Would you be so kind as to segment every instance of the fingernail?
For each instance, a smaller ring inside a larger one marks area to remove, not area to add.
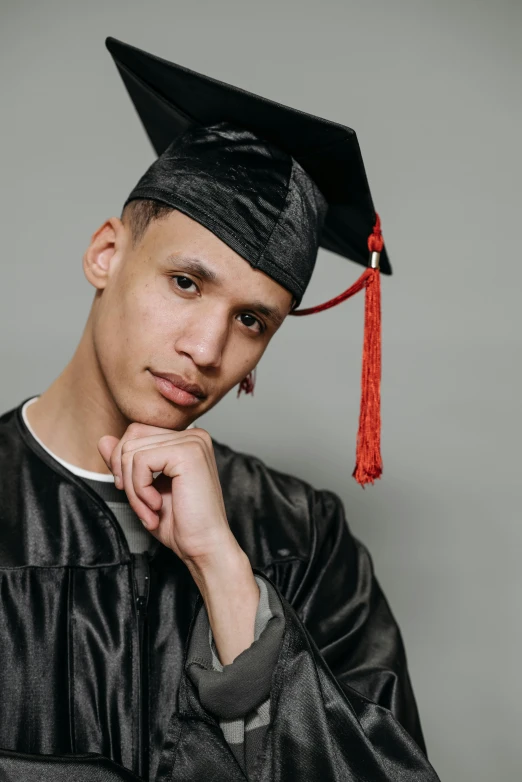
[[[149,522],[145,521],[145,520],[140,518],[140,520],[145,527],[147,528],[151,527],[150,526]]]
[[[121,486],[121,479],[117,474],[115,477],[115,486],[118,488],[122,487]]]

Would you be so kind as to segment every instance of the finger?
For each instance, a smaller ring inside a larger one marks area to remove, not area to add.
[[[188,440],[192,436],[197,437],[202,444],[208,467],[214,480],[214,484],[216,492],[220,499],[221,506],[224,514],[226,517],[226,511],[221,484],[214,451],[213,441],[211,436],[208,431],[198,427],[186,431],[187,437],[183,440]]]
[[[177,432],[168,432],[162,433],[147,437],[130,440],[126,440],[122,445],[122,454],[129,451],[139,450],[140,448],[152,446],[165,442],[175,441]]]
[[[156,436],[166,437],[170,433],[169,430],[164,430],[158,431],[159,428],[133,423],[127,429],[123,437],[119,440],[112,453],[109,465],[115,477],[115,483],[118,488],[123,489],[124,485],[122,465],[122,453],[132,443],[137,443],[139,448],[139,441],[151,438],[151,431]],[[144,435],[148,433],[148,437]]]
[[[137,497],[144,502],[154,511],[161,509],[161,494],[155,487],[153,483],[158,474],[165,473],[166,477],[171,478],[176,477],[176,472],[172,462],[173,448],[184,446],[191,444],[197,448],[197,456],[203,460],[207,469],[211,469],[201,441],[194,437],[173,440],[169,438],[139,446],[134,442],[130,448],[125,448],[121,458],[124,466],[124,476],[126,484],[128,480],[132,479],[132,488]],[[140,456],[140,465],[145,466],[145,472],[136,472],[136,455],[146,452],[146,456]],[[178,462],[186,461],[186,451],[173,454]]]
[[[203,444],[209,467],[217,480],[218,478],[217,470],[213,453],[213,448],[211,439],[207,432],[203,430],[192,430],[179,432],[166,429],[163,433],[141,438],[126,440],[121,446],[121,458],[126,453],[157,446],[161,443],[195,441]],[[208,447],[210,442],[210,452]],[[201,437],[200,431],[203,435]]]
[[[211,435],[205,430],[201,428],[195,427],[190,431],[202,439],[208,458],[208,462],[213,474],[216,483],[221,487],[220,479],[215,458],[213,442]]]
[[[108,468],[111,469],[111,457],[115,447],[119,442],[118,438],[110,435],[107,435],[100,438],[97,445],[98,449]]]
[[[172,466],[171,461],[172,449],[182,442],[173,441],[172,437],[165,439],[162,435],[160,442],[158,437],[149,438],[154,441],[142,446],[143,439],[126,445],[122,454],[121,463],[123,487],[127,495],[132,508],[150,531],[156,529],[159,524],[159,514],[163,503],[162,494],[152,485],[156,474],[166,471],[170,474]],[[202,451],[201,444],[196,438],[192,438],[194,444]],[[136,466],[139,461],[140,470],[136,472]],[[167,476],[173,478],[174,474]]]
[[[159,491],[152,485],[154,478],[154,473],[161,472],[172,480],[179,474],[181,466],[189,458],[193,463],[199,459],[204,466],[208,467],[201,441],[196,437],[168,442],[161,445],[151,445],[138,450],[125,452],[122,460],[125,489],[132,507],[149,529],[156,529],[159,523],[159,512],[162,508],[163,500]],[[186,454],[188,447],[192,449],[190,455]]]
[[[201,428],[195,427],[186,431],[187,438],[193,436],[199,439],[203,445],[208,460],[209,466],[211,468],[217,479],[217,471],[215,462],[212,437],[211,439],[209,432]]]
[[[156,442],[161,441],[166,438],[175,438],[177,434],[181,435],[184,433],[137,423],[132,423],[127,429],[125,433],[112,452],[110,468],[115,476],[115,482],[118,488],[123,488],[123,474],[121,462],[123,452],[127,450],[133,450],[151,442]]]
[[[150,450],[158,446],[149,446],[141,450],[129,450],[123,453],[121,458],[122,480],[122,485],[127,495],[130,504],[134,511],[149,530],[155,530],[159,524],[159,512],[162,506],[162,499],[161,494],[151,485],[154,478],[153,472],[149,470],[149,474],[145,479],[143,487],[139,487],[137,492],[133,477],[133,462],[136,455],[145,451]]]

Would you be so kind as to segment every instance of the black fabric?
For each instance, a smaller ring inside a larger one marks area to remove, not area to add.
[[[187,673],[197,689],[200,700],[205,709],[219,719],[231,720],[240,719],[259,706],[270,697],[272,675],[278,659],[284,628],[283,610],[276,596],[276,601],[271,603],[273,615],[258,640],[236,657],[232,663],[224,666],[222,671],[216,671],[212,666],[212,655],[208,638],[209,623],[207,613],[201,609],[198,613],[193,628],[186,664]]]
[[[246,779],[214,717],[204,709],[183,664],[200,598],[190,574],[171,551],[162,546],[150,560],[148,603],[138,613],[130,553],[114,516],[93,491],[54,460],[32,438],[23,424],[20,407],[0,417],[0,779],[67,780],[66,761],[55,756],[97,754],[83,777],[71,773],[70,779],[101,780],[131,777],[114,769],[113,762],[146,779],[167,782]],[[268,578],[277,590],[285,611],[285,628],[271,689],[271,720],[253,777],[258,782],[293,782],[298,779],[344,782],[351,780],[432,782],[436,777],[423,752],[423,741],[400,633],[373,573],[369,555],[348,531],[340,501],[332,493],[315,491],[302,481],[267,469],[260,461],[214,443],[230,526],[256,571]]]
[[[130,772],[107,759],[93,753],[84,755],[66,756],[33,756],[0,749],[0,782],[139,782],[139,778]]]
[[[375,213],[356,132],[349,128],[281,105],[181,67],[110,37],[105,42],[113,57],[137,111],[160,159],[152,165],[129,198],[152,198],[169,203],[205,225],[256,268],[261,269],[301,298],[313,270],[318,240],[323,247],[366,266],[369,258],[367,240],[375,221]],[[385,248],[380,257],[381,272],[392,273]],[[317,188],[325,199],[327,207],[318,199]]]
[[[258,755],[270,723],[270,696],[273,674],[278,660],[284,629],[284,617],[281,602],[272,584],[257,572],[256,579],[261,592],[260,603],[267,603],[269,619],[260,634],[256,631],[256,640],[229,665],[221,666],[219,670],[213,667],[213,655],[209,642],[210,627],[207,614],[202,603],[193,625],[185,665],[185,669],[197,691],[198,698],[204,709],[218,720],[228,745],[246,776],[250,778],[257,764]],[[215,647],[214,655],[218,657]]]
[[[130,505],[128,498],[125,492],[117,488],[116,487],[113,481],[106,481],[98,480],[82,477],[82,480],[94,490],[105,502],[116,503],[122,503]]]
[[[256,268],[266,273],[293,293],[296,300],[300,300],[313,271],[317,255],[318,239],[326,210],[326,203],[320,192],[298,163],[273,145],[260,140],[250,131],[237,129],[224,122],[210,127],[195,126],[176,139],[148,170],[131,193],[126,203],[136,199],[152,199],[172,206],[204,225]]]

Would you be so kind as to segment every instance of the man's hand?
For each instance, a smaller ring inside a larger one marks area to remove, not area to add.
[[[235,541],[229,528],[210,435],[203,429],[196,428],[181,432],[133,423],[128,428],[121,440],[111,436],[101,437],[98,446],[101,454],[114,475],[117,488],[125,490],[132,508],[150,532],[166,546],[170,548],[184,561],[196,562],[214,558],[219,550],[230,547]],[[154,472],[163,473],[154,480]]]
[[[215,641],[222,664],[228,664],[253,642],[253,629],[259,597],[259,592],[248,559],[231,532],[228,522],[210,435],[203,429],[195,428],[181,432],[133,423],[121,439],[108,435],[99,440],[98,449],[115,478],[116,487],[125,490],[131,506],[148,530],[162,543],[173,550],[188,567],[201,592],[206,605]]]

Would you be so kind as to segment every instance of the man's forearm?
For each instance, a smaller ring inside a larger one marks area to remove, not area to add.
[[[236,657],[253,643],[255,618],[259,601],[259,590],[248,557],[235,542],[211,558],[207,558],[203,561],[186,563],[201,593],[207,612],[215,644],[222,664],[229,665]]]

